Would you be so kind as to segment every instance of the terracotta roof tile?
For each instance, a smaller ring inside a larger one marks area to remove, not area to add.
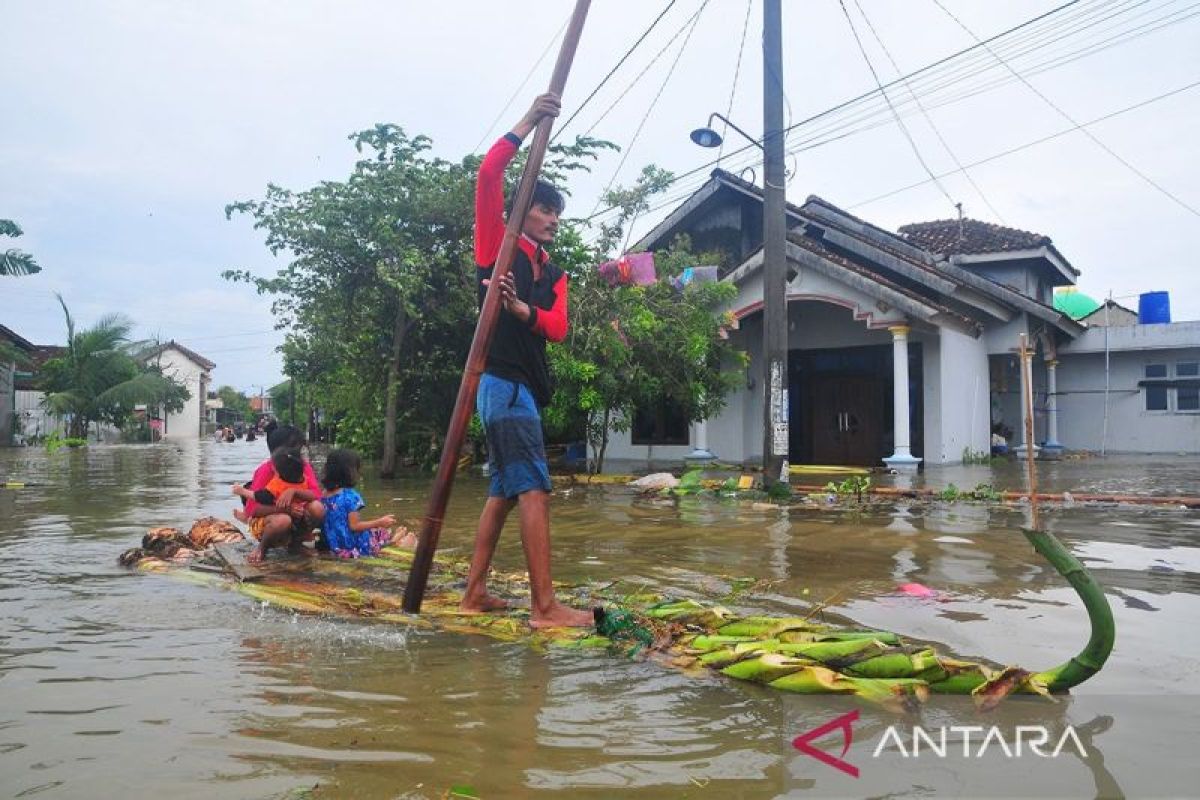
[[[928,251],[942,256],[1006,252],[1031,249],[1053,245],[1049,236],[967,218],[962,220],[952,219],[915,223],[902,226],[897,230],[909,242]]]

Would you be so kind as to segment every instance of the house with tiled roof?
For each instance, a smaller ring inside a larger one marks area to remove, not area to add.
[[[955,462],[990,451],[993,431],[1004,431],[1014,446],[1021,441],[1020,378],[1015,352],[1022,333],[1038,351],[1033,381],[1037,402],[1035,437],[1049,455],[1060,451],[1061,403],[1068,399],[1055,386],[1064,354],[1089,328],[1054,307],[1054,288],[1073,285],[1080,273],[1046,235],[965,218],[916,223],[890,231],[855,216],[821,197],[809,196],[803,204],[787,204],[788,409],[788,460],[794,464],[890,465],[898,469]],[[759,462],[763,445],[762,337],[762,189],[720,169],[633,246],[634,252],[666,248],[680,233],[689,235],[694,252],[719,253],[718,278],[738,287],[731,309],[739,327],[730,335],[750,359],[741,388],[731,393],[720,416],[689,427],[661,409],[643,410],[627,432],[614,432],[607,451],[613,462],[673,461],[712,454],[728,462]],[[1072,447],[1099,449],[1092,419],[1071,422]],[[1176,428],[1164,425],[1161,432],[1139,440],[1151,450],[1172,439]],[[1091,364],[1070,373],[1072,384],[1097,381]],[[1122,435],[1113,431],[1110,450]]]

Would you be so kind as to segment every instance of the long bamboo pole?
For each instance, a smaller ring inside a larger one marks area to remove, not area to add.
[[[543,118],[537,126],[524,170],[475,331],[438,467],[403,599],[403,609],[409,613],[419,613],[453,484],[458,456],[465,438],[477,391],[500,310],[500,285],[511,266],[525,217],[531,204],[534,189],[549,141],[553,122],[552,118]],[[564,37],[550,83],[549,92],[562,96],[590,5],[590,0],[577,0],[573,14]]]

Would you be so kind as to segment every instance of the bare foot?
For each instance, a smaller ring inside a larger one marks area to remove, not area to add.
[[[247,563],[254,564],[261,563],[265,556],[265,552],[261,546],[255,549],[246,557]]]
[[[561,627],[591,627],[594,623],[594,616],[592,612],[574,609],[556,602],[549,611],[544,613],[534,612],[531,616],[529,622],[531,628],[538,629]]]
[[[460,611],[473,614],[482,613],[486,613],[505,610],[509,607],[509,603],[503,599],[492,596],[485,593],[482,597],[476,598],[470,598],[464,597],[460,605]]]
[[[398,547],[404,549],[415,549],[419,541],[418,536],[406,528],[402,526],[397,528],[390,542],[391,546]]]
[[[243,523],[248,523],[249,519],[245,512],[241,509],[235,508],[233,512],[233,516],[239,521]]]

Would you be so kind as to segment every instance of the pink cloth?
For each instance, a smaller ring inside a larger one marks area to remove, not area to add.
[[[603,276],[611,287],[619,284],[644,286],[655,283],[657,279],[653,253],[649,252],[629,253],[616,260],[599,264],[598,271]]]
[[[265,488],[274,476],[276,472],[269,458],[261,464],[256,469],[253,475],[250,487],[251,493]],[[304,461],[304,475],[306,488],[312,491],[318,499],[321,494],[320,485],[310,462]],[[248,516],[253,516],[258,503],[252,498],[247,501],[243,512]]]

